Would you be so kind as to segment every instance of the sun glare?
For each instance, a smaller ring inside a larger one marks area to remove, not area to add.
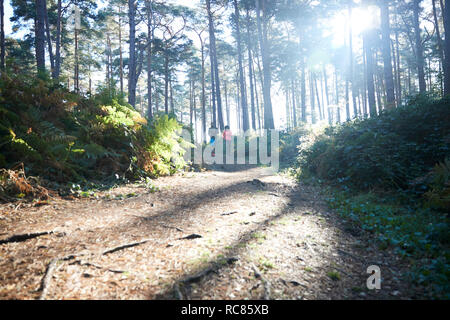
[[[353,35],[354,37],[358,37],[366,30],[372,28],[376,28],[379,26],[378,11],[379,9],[375,6],[371,6],[367,8],[357,8],[353,9],[352,13],[351,24]],[[343,46],[345,41],[348,41],[349,27],[348,10],[343,10],[334,16],[330,22],[330,27],[331,27],[329,31],[332,35],[333,39],[333,45],[336,47]]]

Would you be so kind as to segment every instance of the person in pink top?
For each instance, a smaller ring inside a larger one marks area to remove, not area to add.
[[[231,150],[232,134],[232,133],[229,126],[226,126],[224,131],[223,134],[223,139],[225,143],[224,148],[224,155],[226,155],[228,150],[232,151]]]
[[[227,143],[228,144],[232,139],[232,133],[229,126],[226,126],[224,131],[223,134],[223,138]]]

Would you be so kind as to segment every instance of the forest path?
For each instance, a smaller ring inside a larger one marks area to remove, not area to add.
[[[286,176],[267,173],[267,169],[243,167],[230,171],[209,171],[162,178],[153,182],[160,190],[152,192],[142,186],[130,185],[99,193],[98,199],[70,200],[55,199],[47,206],[18,208],[14,205],[0,205],[0,299],[280,299],[380,299],[406,297],[399,275],[399,261],[387,251],[380,251],[358,238],[358,232],[342,224],[339,218],[326,207],[317,189],[298,183]],[[374,264],[381,266],[383,281],[383,291],[369,291],[366,287],[367,267]],[[16,234],[34,233],[44,231],[54,232],[24,241],[1,244],[1,240]]]

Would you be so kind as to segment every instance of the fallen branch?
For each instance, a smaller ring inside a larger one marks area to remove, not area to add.
[[[45,235],[53,234],[55,232],[53,231],[47,231],[43,232],[35,233],[22,234],[14,235],[8,238],[1,240],[0,241],[0,245],[3,244],[10,243],[21,242],[35,238]]]
[[[51,261],[48,265],[45,272],[43,279],[42,277],[41,285],[38,291],[42,291],[39,300],[45,300],[46,296],[47,296],[47,292],[50,285],[54,270],[55,270],[57,264],[60,260],[59,258],[55,258],[51,260]]]
[[[200,238],[202,238],[202,236],[197,234],[193,234],[189,235],[185,237],[180,238],[177,240],[192,240]]]
[[[256,278],[260,279],[263,284],[264,290],[264,295],[263,300],[270,300],[270,282],[265,279],[262,275],[262,274],[259,270],[255,265],[252,265],[255,275]]]
[[[227,216],[232,215],[238,213],[238,211],[232,211],[234,212],[224,213],[220,215],[222,216]]]
[[[48,265],[45,272],[41,282],[40,289],[39,287],[38,291],[42,291],[39,300],[45,300],[47,295],[48,289],[50,286],[54,271],[56,270],[56,267],[59,261],[66,261],[74,259],[76,256],[75,254],[71,254],[69,255],[64,257],[56,258],[52,259]]]
[[[110,272],[115,273],[121,274],[127,272],[122,270],[117,270],[103,267],[89,262],[84,262],[80,260],[78,260],[70,264],[72,265],[77,264],[81,266],[88,266],[93,267],[100,270],[105,270]]]
[[[150,239],[149,239],[141,241],[125,244],[120,246],[109,249],[103,252],[102,255],[106,255],[112,253],[125,249],[141,245],[146,243],[150,241]]]
[[[178,283],[175,283],[174,287],[175,295],[178,300],[184,300],[184,298],[179,285]]]

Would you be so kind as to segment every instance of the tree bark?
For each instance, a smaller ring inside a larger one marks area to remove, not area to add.
[[[212,64],[211,68],[212,68],[211,72],[214,73],[215,89],[215,94],[217,101],[217,113],[219,125],[220,130],[223,131],[225,126],[224,127],[222,104],[221,97],[220,80],[218,62],[217,58],[216,41],[215,34],[213,17],[211,9],[211,0],[206,0],[206,4],[208,16],[209,23],[210,41],[210,53],[212,56]]]
[[[58,0],[57,19],[56,33],[55,50],[55,66],[54,77],[55,79],[59,79],[61,66],[61,35],[62,21],[61,23],[62,17],[62,0]]]
[[[250,128],[248,106],[247,101],[246,88],[244,79],[244,75],[243,64],[241,39],[240,26],[240,16],[238,4],[237,0],[234,0],[235,19],[236,27],[236,37],[238,57],[239,71],[239,79],[241,91],[241,101],[243,121],[243,129],[245,133]]]
[[[373,44],[373,30],[369,30],[364,33],[364,37],[363,41],[366,61],[366,79],[368,96],[370,117],[373,117],[377,115],[376,102],[375,95],[374,72],[374,63],[373,48],[372,50]]]
[[[424,59],[423,46],[421,37],[420,20],[419,22],[420,6],[421,0],[413,0],[414,25],[415,35],[416,57],[418,71],[419,85],[419,89],[420,93],[426,92],[426,85],[424,67]]]
[[[50,29],[48,14],[47,6],[45,6],[45,18],[44,16],[45,22],[45,26],[46,36],[48,48],[50,62],[51,66],[51,70],[52,78],[56,79],[55,70],[55,64],[53,52],[51,36]]]
[[[262,59],[263,65],[263,78],[264,85],[263,89],[264,105],[264,129],[275,129],[274,123],[272,106],[271,97],[271,71],[270,50],[268,44],[268,39],[267,32],[268,25],[267,0],[256,0],[257,21],[258,33],[261,50]],[[261,9],[262,9],[263,15],[262,20],[260,13]],[[262,3],[262,8],[261,7],[261,1]]]
[[[4,0],[0,0],[0,68],[3,72],[6,68],[5,63],[5,38],[4,19]]]
[[[148,119],[153,119],[152,100],[152,52],[153,30],[153,15],[152,4],[151,0],[146,0],[147,18],[148,29],[147,46],[147,81],[148,109],[147,113]]]
[[[128,14],[129,20],[129,28],[130,32],[129,39],[129,66],[128,89],[128,100],[129,104],[135,107],[136,101],[136,12],[137,4],[136,0],[128,0],[128,4],[129,10]]]
[[[382,41],[382,47],[384,67],[384,75],[386,86],[386,108],[391,109],[395,107],[395,91],[393,75],[392,67],[391,44],[390,33],[391,35],[390,26],[389,1],[380,1],[381,17]]]
[[[446,36],[445,38],[445,44],[444,51],[445,49],[444,68],[444,94],[445,96],[450,95],[450,36]],[[443,12],[445,32],[446,35],[450,35],[450,3],[446,2]]]
[[[36,11],[35,34],[35,43],[36,55],[37,69],[39,73],[45,72],[45,16],[46,0],[36,0]]]
[[[253,66],[251,46],[252,42],[251,43],[250,24],[250,16],[248,4],[247,2],[246,11],[246,16],[247,38],[248,59],[249,63],[249,82],[250,88],[251,106],[252,126],[253,130],[257,130],[256,123],[255,96],[254,89],[255,91],[253,80]]]

